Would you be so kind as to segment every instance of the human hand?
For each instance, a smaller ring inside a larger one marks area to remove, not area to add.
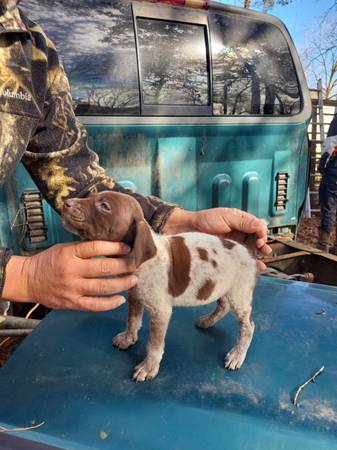
[[[233,208],[214,208],[216,209],[203,210],[198,213],[197,223],[200,231],[221,236],[241,242],[245,242],[248,236],[254,234],[256,235],[256,248],[261,257],[270,253],[273,250],[266,244],[267,236],[267,227],[265,221],[254,216],[246,212]],[[257,261],[259,272],[265,271],[266,267],[264,263],[260,260]]]
[[[272,250],[266,243],[267,237],[267,227],[265,221],[257,218],[253,215],[235,208],[219,208],[221,207],[193,212],[177,209],[172,212],[163,230],[164,233],[191,231],[197,231],[216,235],[220,237],[232,239],[243,243],[249,235],[256,234],[256,247],[261,256],[269,254]],[[266,268],[262,261],[258,261],[258,266],[260,271],[264,271]]]
[[[271,249],[266,243],[267,237],[267,227],[265,221],[254,216],[244,211],[234,208],[215,208],[207,210],[202,210],[196,213],[196,225],[199,231],[224,237],[241,242],[245,242],[247,235],[256,234],[257,238],[256,242],[256,246],[258,250],[265,254],[270,253]]]
[[[25,258],[19,257],[12,257],[7,265],[4,297],[10,298],[20,301],[35,301],[50,308],[59,309],[71,309],[89,311],[104,311],[116,308],[125,302],[124,296],[114,294],[132,288],[137,282],[137,277],[130,274],[136,269],[134,260],[130,258],[102,258],[90,259],[96,256],[126,256],[130,250],[125,244],[101,241],[89,241],[57,245],[34,256]],[[15,286],[10,281],[12,271],[17,264],[22,267],[20,271],[21,289],[19,294],[15,296]],[[102,277],[118,276],[115,278],[102,278]],[[98,297],[103,295],[109,297]]]

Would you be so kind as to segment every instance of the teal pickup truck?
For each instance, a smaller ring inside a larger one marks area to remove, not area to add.
[[[311,105],[307,86],[298,56],[285,26],[275,17],[203,0],[130,1],[126,0],[22,0],[21,6],[31,18],[41,24],[57,45],[70,80],[77,114],[86,126],[91,146],[100,156],[101,165],[125,186],[146,194],[153,194],[192,210],[217,206],[229,206],[241,208],[266,219],[271,234],[295,232],[307,192],[309,165],[307,128],[311,115]],[[159,377],[150,382],[137,384],[130,379],[133,366],[145,353],[147,323],[143,329],[138,344],[125,353],[111,347],[111,337],[123,328],[126,308],[104,314],[52,311],[18,349],[0,373],[0,423],[4,429],[34,427],[21,432],[5,433],[0,427],[0,449],[17,449],[202,450],[337,450],[337,289],[329,286],[285,281],[260,277],[254,296],[255,335],[245,363],[238,372],[225,371],[222,358],[233,343],[236,335],[235,321],[230,316],[210,330],[202,331],[193,327],[201,309],[176,309],[166,341],[166,351]],[[74,239],[62,229],[58,216],[44,201],[21,165],[0,193],[0,242],[22,253],[32,254],[51,245]],[[297,388],[324,366],[320,376],[302,390],[295,407],[294,398]]]
[[[230,206],[243,209],[267,220],[271,234],[294,233],[306,198],[309,170],[307,127],[311,117],[311,101],[301,65],[292,41],[284,25],[274,17],[216,3],[197,0],[155,2],[119,0],[88,0],[79,4],[74,0],[25,0],[20,4],[28,16],[43,26],[56,45],[70,80],[76,112],[87,128],[91,147],[99,154],[101,163],[112,176],[125,186],[146,194],[152,194],[192,210],[220,206]],[[19,251],[34,251],[73,238],[62,230],[57,216],[46,203],[39,233],[36,225],[30,239],[21,241],[17,237],[26,234],[19,224],[26,223],[29,232],[30,218],[21,218],[19,213],[37,200],[31,190],[37,190],[21,165],[0,195],[0,202],[6,206],[1,211],[0,241]]]

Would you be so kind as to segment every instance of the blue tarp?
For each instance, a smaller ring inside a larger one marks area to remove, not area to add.
[[[233,316],[228,316],[209,330],[200,330],[194,327],[195,320],[215,305],[199,308],[178,308],[174,311],[166,341],[166,350],[159,375],[155,380],[138,384],[131,380],[133,367],[145,357],[148,325],[146,320],[137,344],[125,353],[110,346],[112,336],[125,328],[126,308],[106,313],[93,314],[76,312],[53,311],[23,343],[0,373],[0,421],[3,426],[28,426],[34,423],[46,422],[39,430],[20,433],[21,437],[69,449],[201,450],[210,449],[250,450],[337,449],[337,288],[277,280],[261,277],[254,295],[254,319],[256,326],[255,335],[244,366],[237,372],[228,372],[223,367],[224,357],[235,341],[236,323]],[[299,407],[294,407],[291,400],[298,386],[316,372],[323,364],[326,368],[315,383],[310,383],[303,391],[299,399]]]

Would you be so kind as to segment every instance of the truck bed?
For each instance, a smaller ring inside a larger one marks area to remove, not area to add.
[[[174,311],[166,341],[166,349],[159,376],[151,382],[136,383],[131,380],[133,368],[145,355],[148,324],[146,319],[138,343],[127,352],[119,351],[111,346],[111,338],[125,327],[126,307],[112,312],[95,314],[58,311],[51,312],[17,350],[0,374],[0,422],[3,427],[24,427],[44,422],[37,430],[16,433],[17,439],[0,433],[0,448],[46,448],[33,443],[42,443],[65,449],[171,450],[175,449],[288,450],[304,448],[308,450],[337,449],[337,360],[336,356],[337,330],[337,289],[333,287],[272,279],[260,277],[254,296],[255,335],[245,363],[239,371],[229,372],[223,368],[224,355],[234,344],[236,333],[235,318],[230,315],[208,330],[199,330],[193,325],[196,319],[214,306],[195,308],[178,308]],[[305,386],[299,398],[299,406],[295,407],[291,402],[296,389],[324,365],[325,369],[315,382]]]

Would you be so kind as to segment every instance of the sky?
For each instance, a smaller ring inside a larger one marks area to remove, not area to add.
[[[311,28],[314,23],[316,17],[321,15],[333,4],[333,0],[293,0],[288,6],[280,6],[278,5],[268,13],[281,19],[288,29],[295,43],[296,48],[299,50],[305,43],[305,34],[306,30]],[[243,0],[216,0],[219,2],[229,4],[236,6],[242,6],[244,2]],[[252,4],[254,4],[254,0],[252,0]]]

